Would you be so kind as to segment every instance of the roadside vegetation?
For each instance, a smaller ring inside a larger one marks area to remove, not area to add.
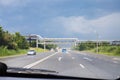
[[[98,47],[98,52],[99,54],[103,54],[113,56],[120,56],[120,46],[102,46]],[[96,48],[95,48],[90,51],[95,52],[96,52]]]
[[[7,31],[3,30],[3,29],[0,25],[0,57],[3,56],[8,56],[13,55],[22,54],[27,52],[27,49],[29,49],[29,44],[25,38],[25,37],[20,34],[19,32],[14,32],[16,33],[12,34]]]
[[[8,49],[5,47],[0,47],[0,57],[9,56],[15,55],[19,55],[27,53],[27,49],[18,49],[16,50],[12,49]]]
[[[30,50],[35,50],[37,53],[46,52],[50,50],[46,49],[45,50],[41,48],[36,48],[30,47]]]
[[[19,32],[15,32],[14,34],[9,33],[8,31],[4,31],[1,26],[0,29],[0,48],[2,46],[8,49],[15,49],[13,50],[22,49],[28,49],[29,48],[29,44],[28,43],[24,36],[22,36]]]
[[[38,47],[40,48],[35,48],[36,46],[36,42],[34,41],[27,41],[25,37],[18,32],[12,33],[11,33],[7,31],[3,30],[2,26],[0,26],[0,57],[5,56],[18,55],[22,54],[26,54],[29,49],[33,49],[37,51],[38,52],[42,52],[50,50],[52,48],[56,48],[57,46],[52,44],[48,45],[46,45],[46,50],[42,49],[44,48],[44,45],[40,45]]]
[[[120,46],[118,45],[111,45],[110,43],[106,42],[101,42],[103,43],[99,43],[98,46],[98,54],[103,54],[111,56],[120,56]],[[81,51],[85,51],[97,53],[97,43],[90,41],[86,41],[88,42],[80,43],[74,48],[77,50]]]

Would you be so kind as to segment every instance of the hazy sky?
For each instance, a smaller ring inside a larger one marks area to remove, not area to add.
[[[51,37],[55,38],[60,37],[76,37],[83,40],[92,40],[96,39],[96,35],[98,32],[99,36],[99,39],[106,39],[106,40],[110,39],[115,40],[119,39],[120,41],[120,0],[0,0],[0,25],[4,26],[3,27],[3,29],[7,30],[13,33],[16,32],[20,32],[25,35],[28,34],[36,34],[40,35],[44,37]]]

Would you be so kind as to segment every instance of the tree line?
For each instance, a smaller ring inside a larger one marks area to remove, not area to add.
[[[0,26],[0,47],[7,47],[7,49],[16,49],[14,50],[21,49],[28,49],[29,48],[29,44],[25,38],[25,37],[20,34],[19,32],[14,32],[16,33],[12,34],[7,31],[3,30],[2,26]]]
[[[92,41],[85,41],[87,42],[82,42],[78,44],[75,48],[76,49],[81,51],[84,50],[90,50],[97,47],[97,43],[98,45],[98,47],[103,46],[110,46],[110,43],[105,41],[101,42],[97,42],[99,43]]]

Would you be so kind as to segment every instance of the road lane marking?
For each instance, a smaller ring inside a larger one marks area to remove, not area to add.
[[[83,53],[82,54],[86,56],[88,54]]]
[[[86,53],[76,52],[76,54],[86,55],[84,56],[88,55]]]
[[[30,68],[36,65],[41,62],[42,62],[55,55],[56,53],[57,55],[57,52],[44,58],[35,62],[25,66],[22,68]]]
[[[70,55],[71,57],[71,53],[67,53],[69,57]]]
[[[83,68],[85,68],[84,65],[80,64],[79,65]]]
[[[75,57],[72,57],[72,59],[75,59]]]
[[[120,58],[113,58],[113,60],[116,60],[120,61]]]
[[[58,61],[61,61],[62,57],[60,57],[59,56]]]
[[[113,63],[119,63],[117,61],[113,61]]]
[[[89,61],[92,61],[92,59],[86,57],[82,58]]]
[[[66,54],[71,54],[68,52],[66,52]]]

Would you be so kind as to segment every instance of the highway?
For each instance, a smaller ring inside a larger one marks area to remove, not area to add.
[[[92,78],[109,79],[114,79],[119,77],[120,75],[120,58],[118,57],[109,57],[97,54],[82,52],[74,51],[70,51],[66,53],[56,52],[37,53],[36,55],[24,55],[11,57],[5,58],[0,58],[0,62],[4,62],[5,63],[10,67],[16,67],[27,68],[42,69],[53,70],[59,72],[58,74],[63,75],[72,76],[83,77]]]

